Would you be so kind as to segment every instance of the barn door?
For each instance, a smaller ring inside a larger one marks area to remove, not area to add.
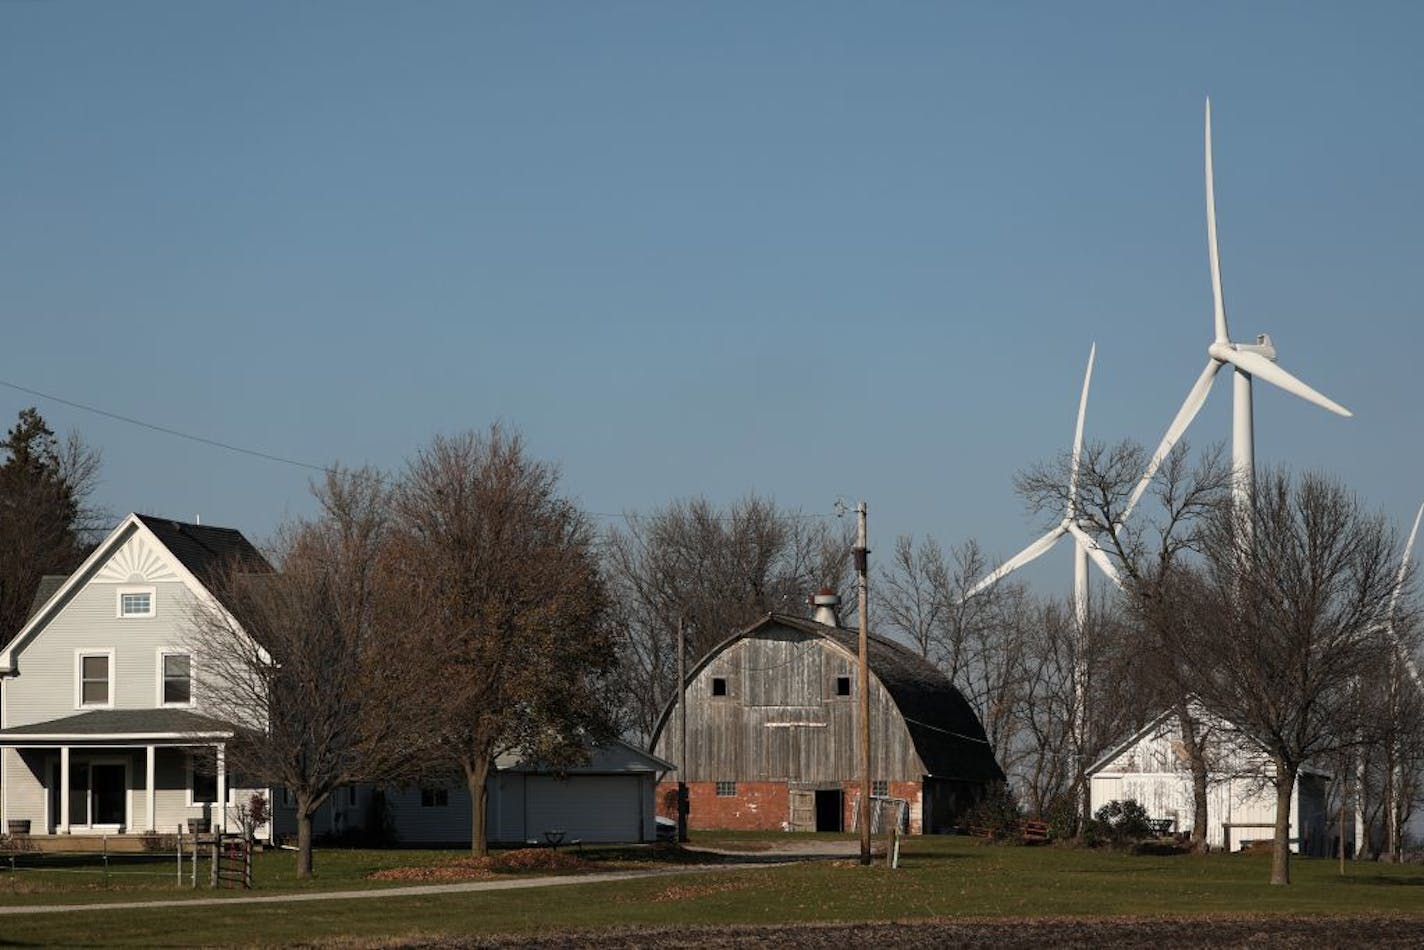
[[[811,790],[794,790],[789,790],[790,812],[789,822],[791,831],[816,831],[816,822],[815,792]]]

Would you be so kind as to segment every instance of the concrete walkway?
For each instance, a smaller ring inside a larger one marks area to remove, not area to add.
[[[769,862],[683,867],[499,880],[336,891],[293,893],[275,895],[108,902],[50,905],[0,906],[0,917],[23,915],[66,913],[118,909],[152,909],[206,906],[228,906],[338,900],[361,900],[550,887],[575,884],[586,884],[654,877],[769,867]]]

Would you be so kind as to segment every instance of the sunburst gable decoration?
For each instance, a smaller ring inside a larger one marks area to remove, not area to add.
[[[161,548],[140,535],[131,536],[96,574],[95,581],[130,584],[144,584],[178,580],[179,576],[170,565]]]

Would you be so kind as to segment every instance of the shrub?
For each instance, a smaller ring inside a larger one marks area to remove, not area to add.
[[[1069,793],[1060,793],[1049,800],[1044,812],[1043,818],[1048,825],[1050,838],[1056,842],[1064,842],[1077,838],[1078,826],[1078,805],[1075,796]]]
[[[1010,788],[1005,783],[995,783],[987,788],[984,795],[965,816],[965,823],[975,833],[985,835],[993,839],[1019,839],[1022,816],[1017,801]]]
[[[1122,844],[1141,840],[1153,836],[1148,813],[1144,807],[1134,799],[1112,800],[1098,809],[1094,815],[1096,828],[1115,844]]]

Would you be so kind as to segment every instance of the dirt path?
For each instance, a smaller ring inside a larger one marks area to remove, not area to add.
[[[444,949],[521,947],[550,950],[566,948],[669,950],[712,950],[792,947],[840,949],[852,946],[938,950],[945,948],[1028,950],[1150,947],[1154,950],[1183,950],[1202,947],[1298,948],[1316,950],[1339,947],[1412,948],[1424,945],[1424,917],[1236,917],[1208,918],[973,920],[893,923],[648,929],[467,938],[393,946]]]

